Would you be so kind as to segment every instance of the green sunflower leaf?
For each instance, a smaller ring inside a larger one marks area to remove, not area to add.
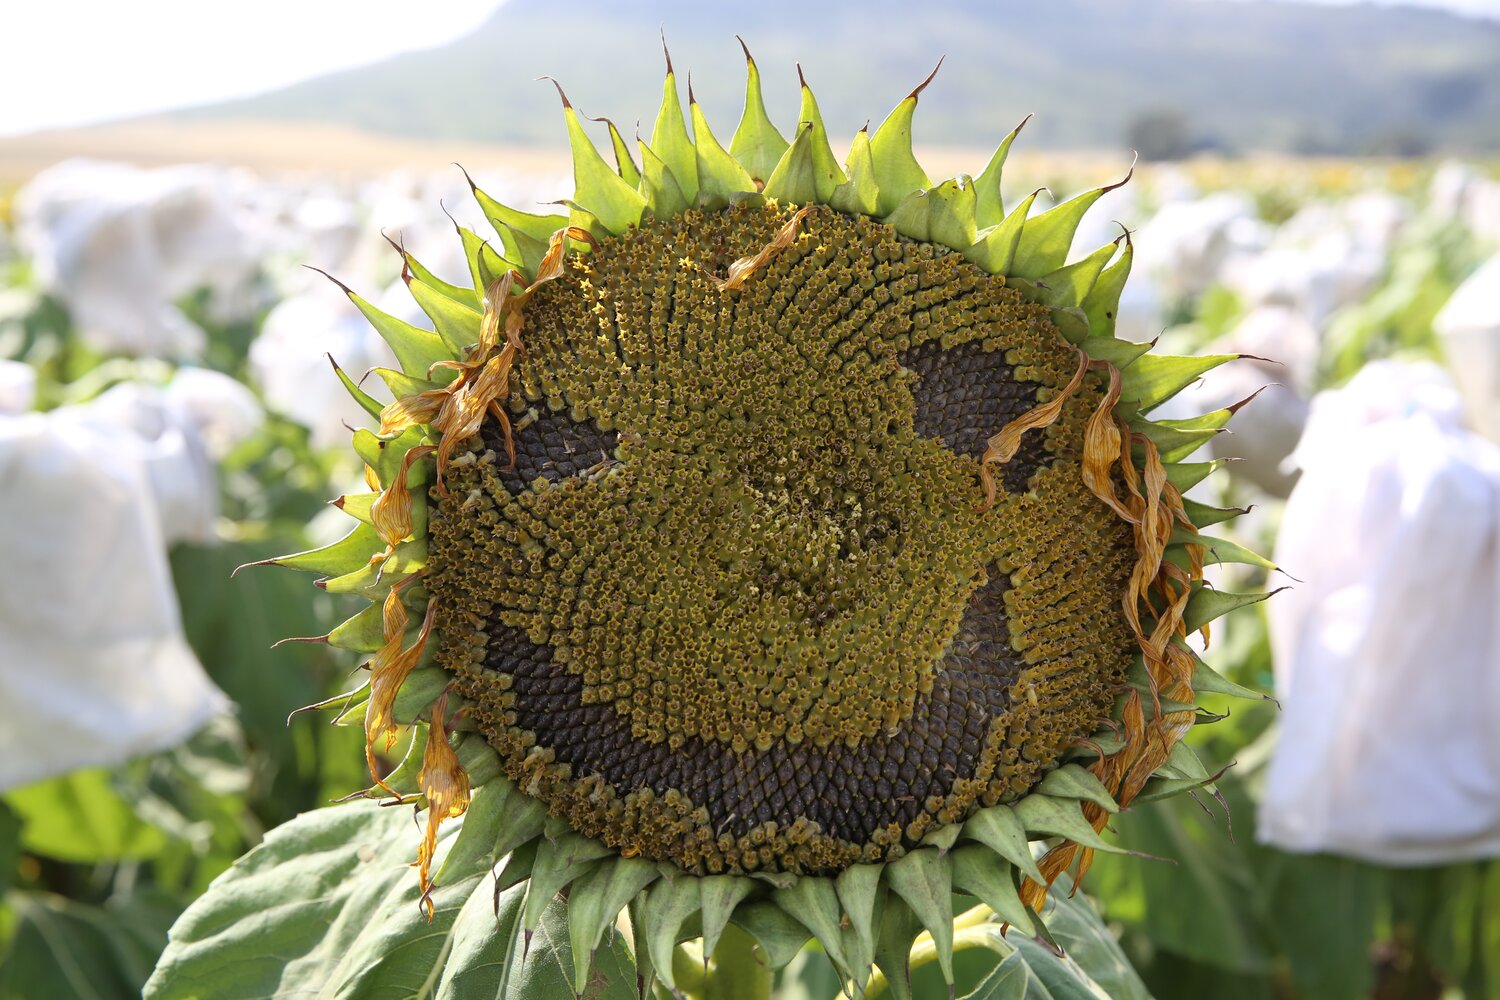
[[[175,924],[168,945],[144,991],[149,1000],[193,1000],[207,996],[231,1000],[303,994],[354,995],[419,995],[442,977],[459,912],[477,890],[482,892],[487,865],[454,873],[452,883],[433,890],[434,917],[430,924],[418,905],[420,891],[411,865],[419,838],[408,811],[361,802],[309,812],[269,833],[264,841],[212,883]],[[439,832],[439,851],[446,853],[462,823],[449,821]]]

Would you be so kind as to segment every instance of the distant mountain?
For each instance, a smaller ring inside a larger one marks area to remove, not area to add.
[[[794,61],[803,63],[832,131],[849,135],[873,114],[875,123],[945,55],[947,59],[917,117],[917,141],[936,145],[987,146],[1028,112],[1038,113],[1026,136],[1036,146],[1059,148],[1142,147],[1167,154],[1195,149],[1353,153],[1500,151],[1500,24],[1415,8],[1178,0],[871,0],[761,0],[754,4],[683,0],[510,0],[480,29],[457,43],[322,77],[260,97],[180,113],[190,119],[231,118],[325,122],[424,139],[558,145],[564,140],[555,93],[535,76],[559,77],[575,105],[590,114],[612,116],[628,136],[638,119],[648,132],[660,95],[659,27],[665,30],[679,74],[693,68],[694,89],[727,140],[738,114],[744,80],[735,32],[744,36],[761,67],[773,116],[789,128],[797,110]]]

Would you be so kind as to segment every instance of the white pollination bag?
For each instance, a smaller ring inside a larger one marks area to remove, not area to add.
[[[228,705],[185,642],[163,534],[199,538],[211,527],[214,483],[194,427],[176,424],[132,386],[122,386],[94,403],[47,413],[0,416],[0,548],[6,555],[6,583],[0,586],[0,791],[82,767],[115,765],[137,755],[165,749],[191,734]]]
[[[1287,504],[1276,552],[1277,562],[1304,582],[1268,603],[1278,693],[1283,709],[1280,734],[1260,810],[1260,837],[1293,851],[1333,851],[1387,864],[1427,864],[1500,855],[1500,589],[1500,448],[1466,429],[1458,393],[1437,366],[1375,362],[1342,389],[1318,395],[1294,459],[1303,473]]]

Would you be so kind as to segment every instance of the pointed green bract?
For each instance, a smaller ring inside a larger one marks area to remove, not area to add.
[[[1234,412],[1228,408],[1222,408],[1199,417],[1180,420],[1149,421],[1142,419],[1132,421],[1132,426],[1146,435],[1157,446],[1162,462],[1170,464],[1185,458],[1222,431]]]
[[[925,171],[917,160],[912,147],[912,122],[920,93],[937,73],[936,67],[930,76],[894,108],[870,139],[876,182],[879,189],[877,212],[881,215],[889,215],[915,191],[924,190],[933,186]]]
[[[1034,789],[1039,793],[1059,798],[1072,798],[1091,802],[1111,813],[1119,812],[1119,807],[1102,783],[1093,773],[1077,765],[1069,764],[1050,772]]]
[[[964,254],[968,259],[990,274],[1009,274],[1029,211],[1039,193],[1044,189],[1036,189],[1025,199],[1000,223],[978,234],[976,241]]]
[[[1066,265],[1046,275],[1038,281],[1039,301],[1058,309],[1080,308],[1094,287],[1105,266],[1114,254],[1114,244],[1106,244],[1079,261]],[[1092,327],[1085,322],[1083,326],[1086,334],[1092,332]]]
[[[1153,354],[1147,354],[1122,375],[1121,399],[1136,402],[1141,412],[1146,412],[1171,398],[1207,372],[1241,357],[1234,354],[1176,357]]]
[[[1078,226],[1087,210],[1105,194],[1127,183],[1133,173],[1133,165],[1130,172],[1120,182],[1086,192],[1027,221],[1017,248],[1013,273],[1023,278],[1040,278],[1064,265]]]
[[[1271,592],[1264,592],[1240,594],[1221,591],[1205,586],[1199,586],[1191,596],[1184,617],[1184,623],[1189,632],[1194,631],[1233,611],[1262,602],[1271,596]]]
[[[875,179],[873,158],[870,149],[868,129],[860,129],[853,140],[845,168],[847,181],[835,189],[829,201],[830,207],[851,214],[875,215],[878,204],[878,186]]]
[[[451,359],[452,353],[437,334],[424,330],[380,310],[346,287],[344,290],[351,301],[392,350],[405,373],[417,377],[425,377],[430,367],[437,362]]]
[[[611,144],[616,161],[617,172],[625,183],[634,188],[639,188],[641,176],[640,170],[636,165],[626,142],[613,122],[606,118],[594,118],[590,120],[605,123],[609,132]]]
[[[554,828],[550,821],[538,848],[538,853],[531,875],[523,917],[523,926],[532,930],[538,925],[543,911],[551,898],[564,888],[599,865],[602,859],[614,853],[609,848],[595,840],[583,837],[561,826]]]
[[[1083,308],[1089,322],[1091,336],[1113,337],[1117,325],[1120,302],[1133,260],[1133,244],[1127,231],[1123,237],[1125,245],[1118,258],[1104,270],[1083,302]]]
[[[359,652],[373,653],[381,648],[385,643],[382,608],[373,604],[337,626],[328,635],[328,643],[334,647]]]
[[[947,181],[929,190],[919,190],[912,193],[884,220],[902,234],[914,240],[937,243],[961,251],[973,245],[976,235],[974,223],[974,190],[969,178],[965,175]]]
[[[611,233],[620,234],[639,223],[645,207],[644,197],[606,163],[584,131],[576,112],[564,99],[564,108],[574,169],[574,199],[596,217]]]
[[[815,201],[826,203],[836,189],[847,180],[833,153],[825,126],[813,92],[803,78],[801,89],[801,108],[799,114],[799,129],[804,125],[809,127],[809,139],[816,193]]]
[[[1003,168],[1012,144],[1030,118],[1030,114],[1004,138],[984,169],[975,181],[976,195],[976,226],[982,230],[999,223],[1004,217],[1002,183]]]
[[[566,224],[566,220],[557,215],[544,215],[526,212],[507,206],[493,198],[477,186],[465,171],[465,179],[469,183],[472,194],[485,216],[496,228],[496,232],[509,252],[509,244],[505,242],[508,230],[517,230],[545,243],[552,233]]]
[[[795,957],[810,938],[809,930],[771,901],[757,901],[738,907],[730,921],[754,937],[765,953],[765,958],[772,969],[782,968]]]
[[[695,141],[697,173],[699,182],[698,206],[706,209],[720,208],[757,191],[756,183],[735,158],[722,148],[713,134],[699,104],[694,100],[690,105]]]
[[[689,137],[676,82],[669,58],[668,69],[664,83],[662,101],[650,140],[652,149],[669,169],[689,204],[696,203],[698,192],[697,158],[692,139]]]
[[[1210,564],[1234,563],[1254,566],[1273,571],[1279,568],[1275,563],[1239,544],[1230,540],[1197,534],[1190,534],[1179,528],[1173,535],[1171,545],[1198,544],[1204,547],[1206,561]]]
[[[641,190],[649,212],[657,219],[666,219],[685,211],[690,203],[672,173],[661,159],[643,142],[637,142],[642,158],[643,173]]]
[[[658,875],[655,864],[639,859],[613,858],[602,864],[585,877],[575,882],[569,894],[567,905],[568,929],[573,961],[573,987],[580,995],[586,986],[593,956],[607,928],[613,925],[619,912]]]
[[[435,330],[452,355],[462,356],[478,339],[482,315],[475,309],[441,293],[420,281],[414,279],[407,282],[408,289],[419,306],[433,323]]]
[[[1112,337],[1091,336],[1084,339],[1080,346],[1091,359],[1105,361],[1122,371],[1151,350],[1151,343],[1136,343],[1118,340]]]
[[[1024,827],[1011,808],[1005,804],[979,810],[965,822],[963,831],[966,836],[985,845],[996,854],[1008,861],[1034,880],[1040,882],[1044,880],[1030,852],[1028,839]]]
[[[817,202],[817,169],[813,149],[814,142],[812,125],[805,123],[799,127],[792,143],[774,169],[763,192],[767,198],[784,204],[801,205]]]
[[[899,894],[888,894],[885,901],[876,947],[876,963],[884,974],[891,994],[897,1000],[911,1000],[909,957],[914,942],[923,929],[920,920]]]
[[[891,888],[904,900],[933,939],[944,980],[951,985],[954,981],[952,964],[953,930],[951,869],[935,850],[919,849],[886,866]]]
[[[676,988],[672,969],[672,951],[678,940],[683,923],[700,908],[699,888],[692,876],[683,874],[673,878],[662,878],[652,885],[638,911],[640,931],[645,937],[651,962],[659,979],[670,989]]]
[[[884,869],[883,865],[862,864],[849,867],[836,877],[835,886],[840,905],[848,919],[852,939],[844,945],[855,967],[853,971],[857,981],[862,971],[867,973],[867,966],[873,961],[876,943],[878,890]]]
[[[537,269],[549,248],[550,238],[539,239],[522,230],[510,226],[501,222],[495,221],[491,223],[502,235],[502,241],[505,247],[507,258],[519,262],[520,268],[525,274],[535,274]],[[571,220],[561,219],[562,224],[559,228],[568,225]]]
[[[1184,499],[1184,511],[1194,526],[1200,529],[1230,520],[1249,512],[1244,508],[1220,508],[1198,502],[1191,499]]]
[[[729,151],[754,180],[764,185],[789,145],[787,141],[771,121],[765,109],[758,68],[746,47],[745,51],[747,79],[745,103],[740,122],[732,138]]]
[[[1191,684],[1197,694],[1218,694],[1248,700],[1266,700],[1267,696],[1247,688],[1225,678],[1194,654],[1195,669]]]
[[[1085,847],[1110,853],[1126,853],[1123,849],[1105,842],[1085,819],[1076,801],[1055,798],[1041,794],[1029,794],[1016,803],[1014,810],[1017,818],[1029,834],[1040,834],[1064,837]]]
[[[842,948],[840,930],[841,909],[832,880],[812,876],[797,877],[787,888],[778,889],[775,895],[776,905],[803,925],[822,943],[832,962],[842,975],[848,975],[848,962]]]
[[[328,355],[330,361],[338,379],[351,397],[371,416],[378,419],[383,409],[383,404],[360,388],[343,370],[332,357]]]
[[[971,845],[957,849],[952,858],[954,888],[975,896],[1005,921],[1023,927],[1030,927],[1032,915],[1020,898],[1014,880],[1014,868],[1005,864],[997,864],[994,855],[981,845]]]
[[[735,909],[755,888],[754,883],[744,878],[718,875],[700,878],[701,928],[705,955],[713,955],[718,940]]]
[[[399,242],[392,240],[387,235],[387,239],[402,257],[404,266],[403,276],[408,279],[408,284],[412,280],[419,281],[440,294],[471,308],[478,308],[479,300],[473,289],[457,286],[442,279],[427,268]]]
[[[325,546],[248,565],[274,565],[318,574],[333,575],[347,573],[364,566],[372,555],[384,549],[385,545],[370,525],[358,524],[344,537]]]
[[[462,240],[476,294],[476,302],[482,303],[486,289],[497,279],[511,270],[520,270],[520,265],[500,256],[490,245],[471,230],[458,226],[458,231]]]

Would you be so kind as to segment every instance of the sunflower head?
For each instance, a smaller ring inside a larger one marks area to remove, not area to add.
[[[401,247],[405,280],[433,329],[417,329],[349,295],[393,347],[401,370],[379,370],[397,400],[383,407],[337,372],[376,424],[354,436],[372,492],[336,501],[360,522],[342,542],[275,562],[327,574],[324,589],[365,595],[372,607],[330,632],[330,643],[371,653],[369,684],[338,704],[365,727],[375,795],[427,804],[418,875],[427,889],[439,825],[482,796],[487,808],[465,822],[510,855],[499,881],[530,879],[524,921],[529,932],[554,894],[567,889],[577,988],[603,933],[628,906],[642,971],[673,987],[672,948],[690,935],[710,954],[731,923],[776,959],[780,942],[813,936],[858,991],[878,964],[900,993],[907,949],[925,927],[951,983],[952,893],[965,893],[1032,933],[1048,884],[1072,864],[1086,871],[1108,813],[1143,797],[1191,789],[1211,779],[1180,739],[1195,720],[1195,694],[1229,689],[1185,645],[1187,631],[1250,599],[1201,589],[1206,553],[1226,548],[1197,530],[1232,513],[1185,503],[1180,493],[1211,470],[1180,461],[1224,425],[1230,411],[1157,424],[1145,414],[1225,357],[1164,358],[1113,337],[1115,310],[1132,260],[1129,234],[1074,263],[1066,259],[1077,224],[1105,187],[1032,215],[1036,192],[1007,208],[1000,176],[1018,125],[979,174],[932,182],[911,151],[912,119],[926,80],[838,163],[805,80],[797,128],[787,136],[769,120],[749,51],[745,114],[726,148],[691,97],[685,113],[670,64],[652,139],[632,148],[606,120],[613,165],[593,145],[576,110],[562,97],[576,179],[566,214],[532,215],[473,192],[497,232],[497,246],[461,229],[472,272],[463,285],[440,280]],[[415,722],[408,760],[388,775],[375,759]],[[1035,861],[1030,840],[1055,842]]]

